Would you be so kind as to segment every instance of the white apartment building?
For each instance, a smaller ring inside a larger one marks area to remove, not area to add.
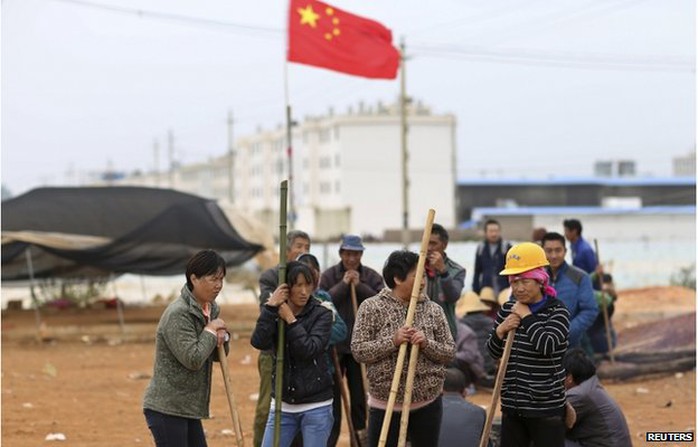
[[[402,157],[399,107],[379,104],[375,107],[360,107],[342,114],[329,113],[323,116],[307,117],[292,129],[292,173],[289,210],[295,210],[295,220],[291,227],[306,230],[317,240],[335,239],[344,232],[382,237],[385,230],[402,228]],[[409,228],[415,229],[423,228],[429,207],[436,209],[436,221],[448,228],[455,226],[456,153],[455,142],[456,119],[452,114],[435,115],[419,103],[410,108],[408,116],[408,132]],[[281,181],[288,178],[289,161],[285,127],[272,130],[262,130],[236,141],[232,167],[232,194],[234,205],[243,212],[250,212],[278,232],[279,186]],[[230,197],[230,156],[223,156],[205,163],[177,167],[169,173],[132,176],[119,183],[167,187],[207,197],[225,199]]]

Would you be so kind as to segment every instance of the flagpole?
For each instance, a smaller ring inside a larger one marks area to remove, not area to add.
[[[406,92],[406,81],[405,77],[406,65],[406,55],[404,37],[401,37],[400,44],[400,97],[401,129],[402,178],[402,203],[403,207],[402,232],[402,241],[404,249],[408,249],[410,240],[409,231],[409,194],[408,161],[407,134],[408,133],[407,120],[407,106],[409,101]]]
[[[285,56],[284,65],[284,93],[285,101],[286,123],[287,157],[288,170],[287,177],[289,186],[288,195],[288,223],[291,228],[295,228],[296,213],[295,212],[294,201],[293,164],[292,133],[292,117],[290,101],[288,73],[288,58]],[[287,50],[288,48],[288,41],[287,43]]]

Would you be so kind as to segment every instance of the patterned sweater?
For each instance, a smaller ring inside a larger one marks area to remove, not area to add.
[[[390,289],[384,288],[379,294],[363,302],[359,308],[351,343],[351,350],[356,360],[366,364],[369,384],[369,393],[373,398],[384,401],[388,400],[391,385],[399,350],[393,343],[393,336],[398,329],[404,325],[409,305],[392,296]],[[428,402],[437,398],[442,392],[445,366],[454,358],[455,346],[444,312],[438,304],[422,295],[417,304],[413,326],[424,332],[427,339],[427,347],[420,350],[412,393],[412,402]],[[408,349],[404,364],[396,402],[401,404],[406,381],[410,349]]]

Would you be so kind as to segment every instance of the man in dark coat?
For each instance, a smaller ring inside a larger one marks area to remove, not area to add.
[[[344,235],[339,250],[340,262],[329,268],[321,275],[319,288],[328,291],[339,314],[346,324],[348,331],[346,341],[338,343],[336,347],[341,369],[347,380],[350,394],[351,414],[354,429],[358,431],[364,430],[366,426],[366,390],[364,390],[361,368],[351,354],[350,346],[355,318],[355,312],[352,295],[354,293],[357,307],[366,299],[376,295],[384,286],[383,278],[378,272],[360,263],[364,248],[360,237],[355,235]],[[341,406],[335,406],[335,424],[327,446],[334,446],[339,433],[341,421]],[[335,384],[335,400],[339,401],[341,394],[339,384]]]

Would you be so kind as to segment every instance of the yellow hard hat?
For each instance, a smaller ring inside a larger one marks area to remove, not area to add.
[[[549,263],[541,246],[535,243],[529,242],[525,242],[513,246],[507,253],[506,260],[505,269],[498,274],[503,275],[514,275],[528,271],[539,267],[548,266]]]

